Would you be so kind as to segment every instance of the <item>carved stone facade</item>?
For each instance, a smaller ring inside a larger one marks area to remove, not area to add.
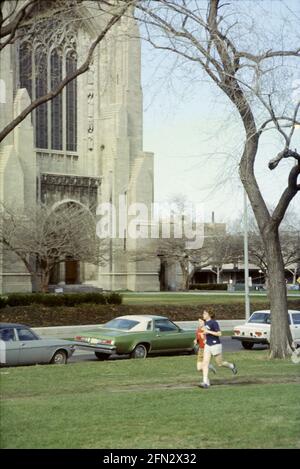
[[[40,186],[41,190],[40,195],[40,199],[43,204],[54,206],[52,205],[63,202],[65,200],[70,200],[79,202],[87,207],[94,212],[97,206],[98,200],[98,189],[100,185],[100,178],[89,177],[73,175],[48,174],[42,173],[40,176]]]
[[[48,102],[18,125],[0,145],[0,203],[22,207],[32,206],[37,203],[43,203],[52,207],[70,201],[80,203],[95,213],[96,206],[103,202],[111,202],[118,208],[119,195],[126,195],[128,203],[139,202],[149,206],[153,200],[153,153],[143,152],[142,115],[142,98],[140,68],[140,44],[137,26],[131,18],[124,17],[107,35],[95,51],[92,63],[87,73],[80,75],[74,83],[64,89],[60,97]],[[30,101],[41,94],[45,87],[53,85],[71,67],[82,64],[89,47],[103,26],[103,15],[95,15],[95,2],[84,0],[80,5],[76,22],[69,22],[63,33],[50,19],[41,56],[37,52],[43,31],[35,31],[30,47],[17,43],[5,48],[0,55],[0,81],[5,87],[5,100],[0,100],[0,123],[1,129],[24,109]],[[75,277],[82,283],[108,289],[159,290],[158,266],[156,261],[133,262],[126,249],[143,250],[143,240],[126,240],[126,248],[116,256],[116,249],[124,241],[112,240],[110,248],[110,258],[106,265],[101,267],[85,264],[73,267],[78,271]],[[13,255],[0,246],[0,293],[12,291],[31,291],[30,276],[21,262]],[[65,273],[71,265],[61,265],[56,274],[61,283],[66,282]],[[44,67],[40,77],[33,74],[38,71],[37,64]],[[29,68],[31,76],[25,73]]]

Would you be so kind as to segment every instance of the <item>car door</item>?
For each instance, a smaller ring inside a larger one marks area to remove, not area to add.
[[[155,319],[153,324],[154,328],[154,335],[151,347],[152,351],[161,351],[174,350],[184,348],[182,344],[182,340],[180,329],[173,323],[167,319]]]
[[[0,356],[2,365],[14,366],[19,364],[19,357],[20,347],[18,342],[15,328],[11,327],[7,327],[0,330],[1,352]]]
[[[294,312],[296,313],[291,313],[292,319],[291,331],[293,339],[296,340],[300,340],[300,312]]]
[[[39,339],[29,328],[18,328],[17,332],[19,343],[20,350],[19,359],[19,364],[22,365],[40,363],[45,363],[49,361],[48,358],[49,353],[48,353],[47,349],[43,343],[43,340]]]

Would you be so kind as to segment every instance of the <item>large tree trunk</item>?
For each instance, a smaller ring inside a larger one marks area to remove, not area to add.
[[[49,281],[50,277],[50,272],[47,270],[42,270],[41,273],[41,291],[45,293],[48,292]]]
[[[185,291],[189,289],[189,277],[188,268],[186,264],[186,262],[181,261],[180,264],[182,275],[182,289]]]
[[[257,150],[256,145],[249,138],[244,151],[244,157],[241,162],[240,167],[240,171],[241,179],[247,192],[263,240],[266,256],[268,269],[267,284],[270,301],[270,307],[272,318],[270,344],[270,358],[285,358],[291,354],[291,349],[290,345],[292,341],[288,320],[288,312],[284,265],[279,237],[279,223],[273,220],[268,211],[265,202],[262,197],[254,175],[253,171],[249,171],[249,166],[245,157],[251,155],[253,161]]]
[[[195,273],[195,268],[193,268],[191,272],[188,274],[186,286],[187,290],[189,290],[192,282],[193,277]]]
[[[265,280],[265,287],[268,292],[269,290],[269,275],[268,271],[266,271],[264,272]]]
[[[31,276],[32,293],[33,292],[40,292],[41,290],[41,276],[39,272],[30,272]]]
[[[269,290],[270,306],[272,318],[270,341],[270,358],[285,358],[291,354],[291,346],[292,338],[288,321],[288,314],[287,295],[283,261],[279,237],[277,228],[272,228],[264,237],[264,241],[268,263],[269,281]]]
[[[270,301],[270,307],[272,318],[270,344],[270,358],[285,358],[292,353],[290,345],[292,340],[288,322],[288,311],[285,278],[284,272],[285,272],[279,236],[280,217],[271,216],[264,201],[254,174],[254,163],[258,147],[259,135],[256,130],[254,119],[251,111],[246,102],[245,103],[246,112],[241,111],[246,132],[247,138],[242,158],[240,164],[240,177],[249,198],[263,241],[266,254],[268,270],[268,290]]]
[[[222,270],[218,265],[217,270],[217,283],[218,285],[221,281],[221,274]]]

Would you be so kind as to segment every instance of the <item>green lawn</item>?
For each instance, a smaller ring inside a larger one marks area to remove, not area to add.
[[[1,369],[1,448],[223,448],[300,448],[300,365],[295,365],[290,361],[267,360],[267,351],[246,351],[227,355],[227,359],[235,360],[239,370],[238,376],[233,376],[228,369],[218,370],[217,376],[212,378],[212,387],[208,390],[198,389],[199,376],[195,369],[195,356],[160,357],[143,360],[120,360],[105,362],[80,363],[66,366],[42,366]]]
[[[237,304],[244,301],[244,295],[242,292],[233,294],[221,292],[211,293],[198,293],[190,292],[166,293],[162,292],[154,293],[134,293],[124,292],[122,295],[124,304],[133,305],[148,305],[146,304],[155,305],[195,305],[212,303],[210,304]],[[249,296],[252,302],[259,303],[266,303],[268,300],[266,293],[254,293]],[[298,297],[288,296],[290,301],[294,301],[299,303],[300,295]]]

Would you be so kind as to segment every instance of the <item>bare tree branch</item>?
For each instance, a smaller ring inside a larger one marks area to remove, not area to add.
[[[300,191],[300,184],[297,184],[297,180],[300,174],[300,155],[296,153],[298,162],[291,170],[289,176],[288,182],[288,186],[283,193],[273,213],[272,218],[273,223],[279,226],[282,220],[291,201],[295,196],[298,191]]]
[[[21,7],[17,13],[15,18],[8,25],[1,27],[0,32],[0,37],[5,38],[7,35],[8,37],[4,42],[0,42],[0,51],[13,39],[15,35],[17,30],[22,24],[29,17],[36,7],[39,0],[27,0],[27,2]]]

